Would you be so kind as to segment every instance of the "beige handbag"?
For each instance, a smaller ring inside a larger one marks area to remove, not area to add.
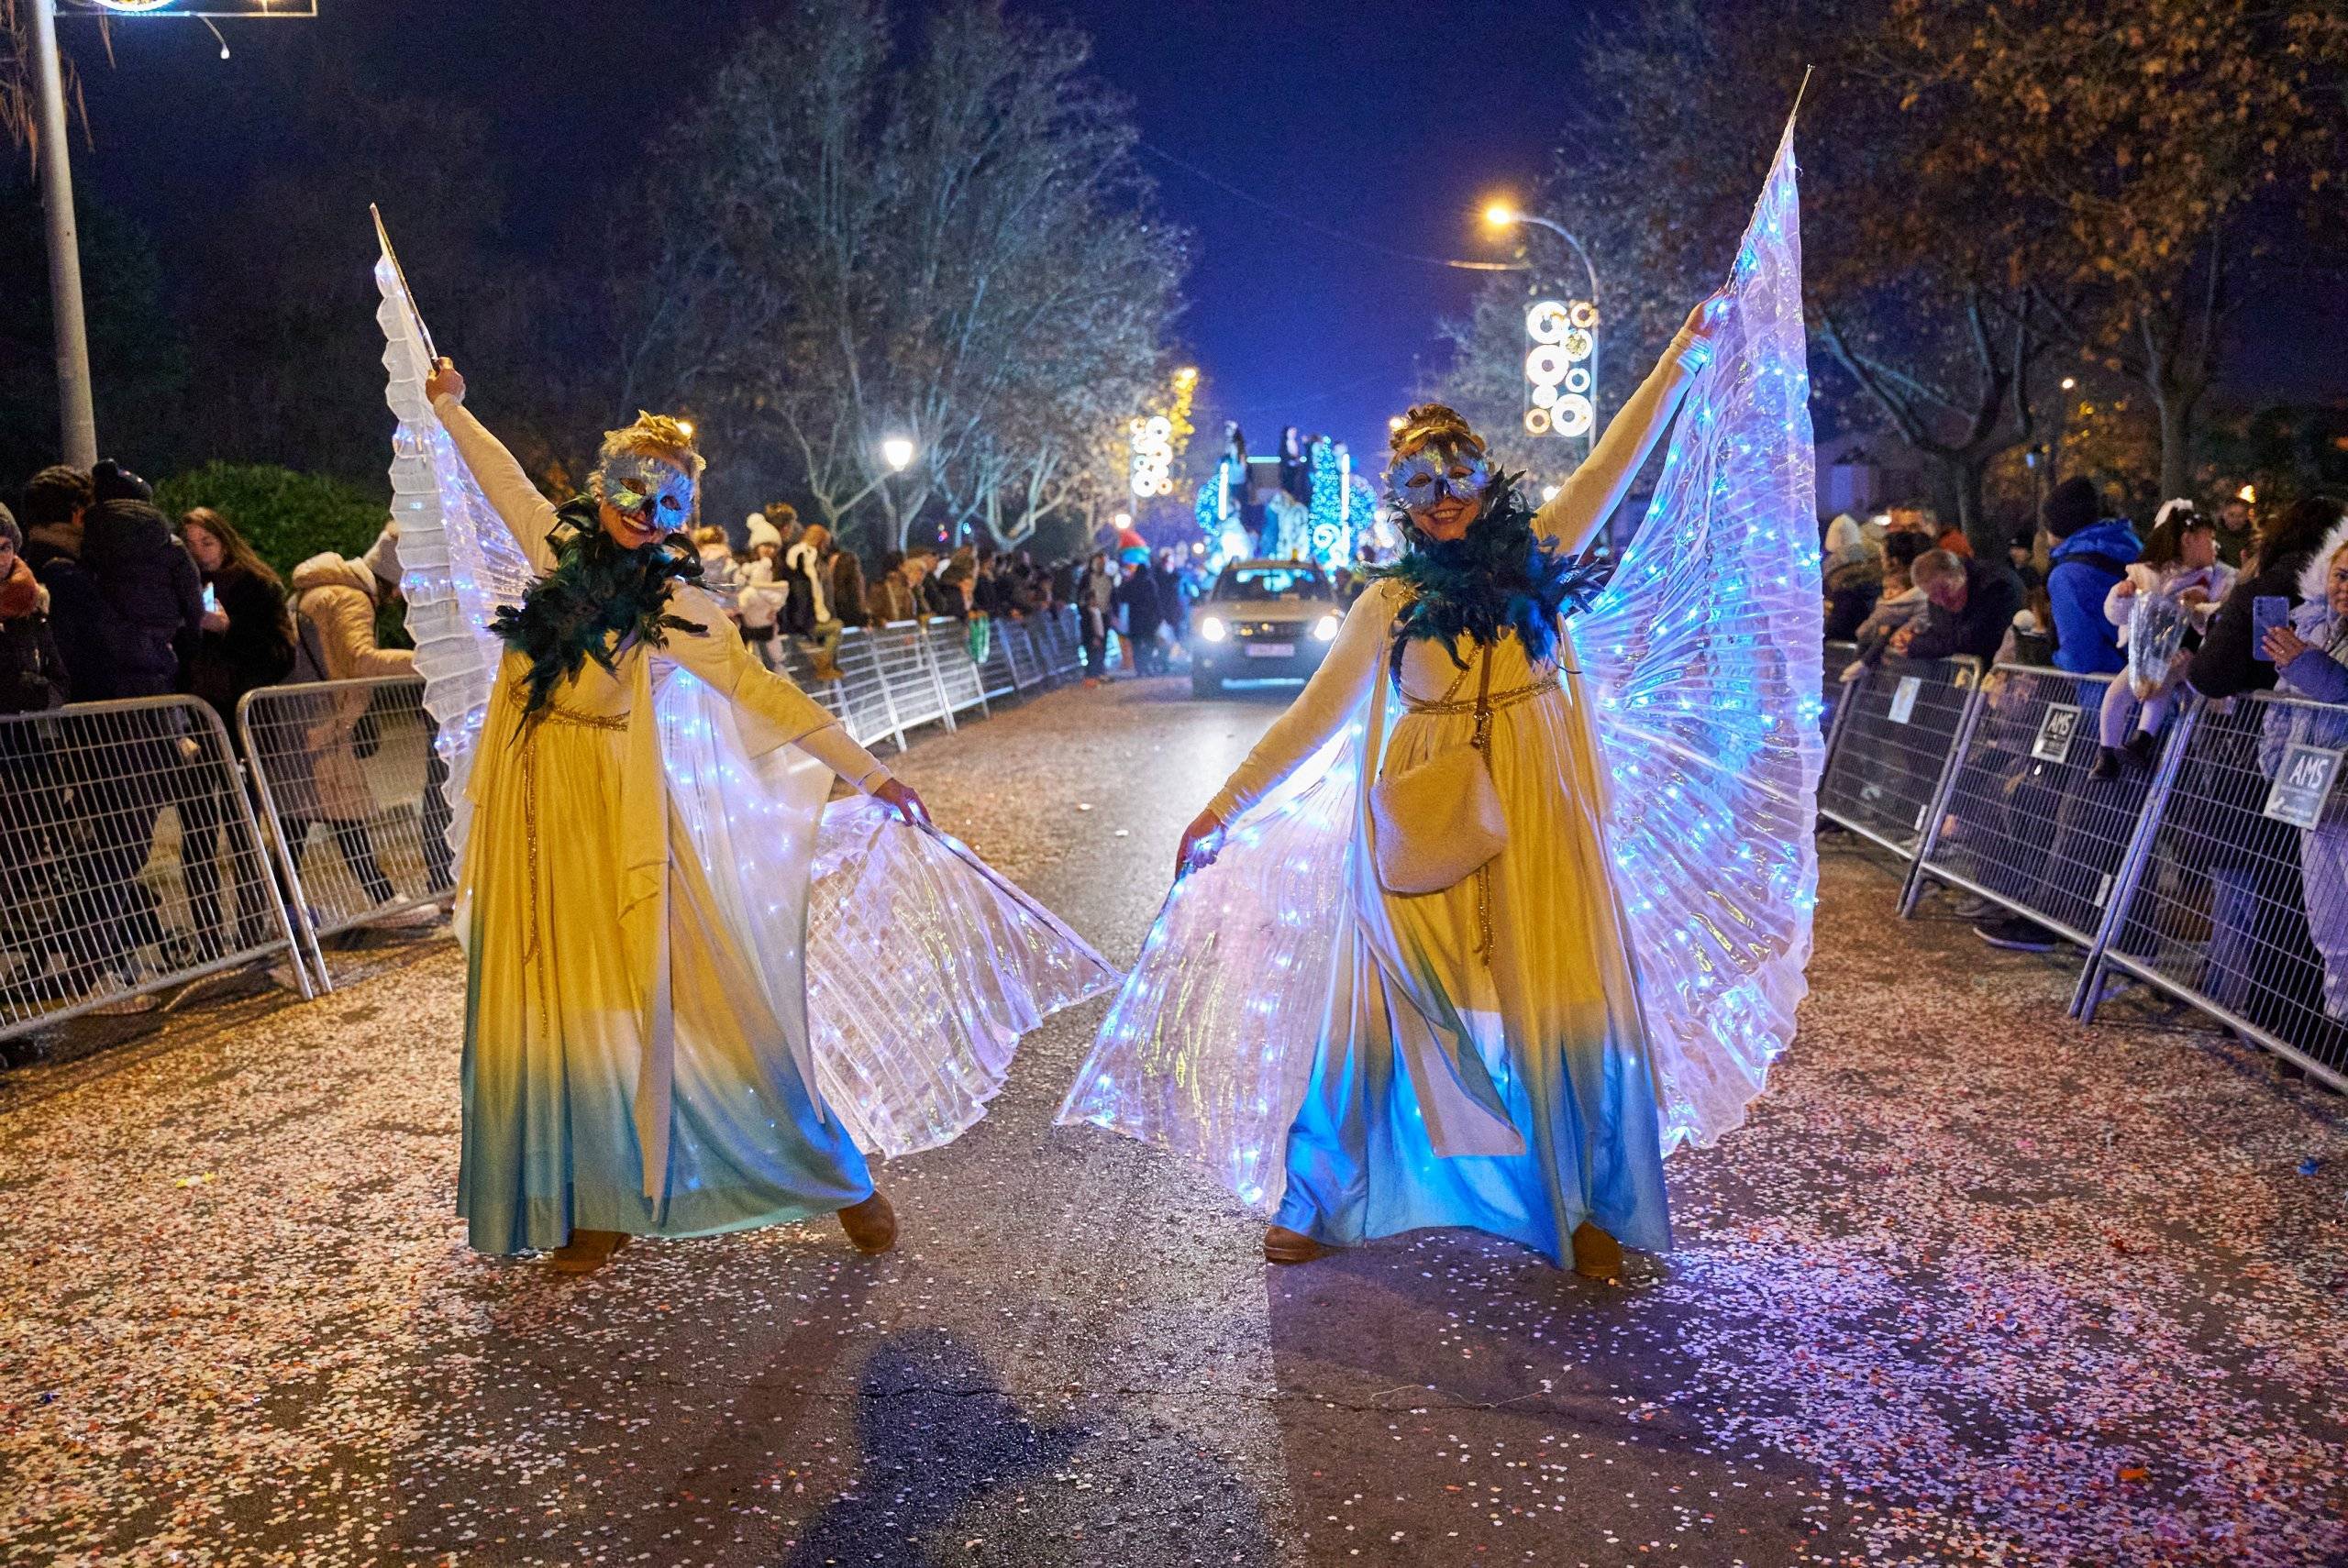
[[[1381,777],[1369,792],[1376,867],[1381,887],[1397,895],[1416,895],[1445,890],[1483,868],[1504,849],[1507,839],[1506,819],[1488,765],[1491,647],[1485,648],[1476,701],[1474,734],[1468,745],[1447,747],[1404,771]]]

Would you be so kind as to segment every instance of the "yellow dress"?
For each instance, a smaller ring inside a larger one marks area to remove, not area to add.
[[[475,1248],[494,1253],[561,1245],[575,1227],[666,1236],[705,1234],[805,1218],[857,1203],[872,1190],[864,1157],[803,1071],[757,968],[763,955],[744,952],[669,800],[652,695],[657,680],[691,676],[727,701],[745,750],[753,757],[792,744],[868,789],[889,775],[821,706],[751,656],[714,597],[680,586],[668,608],[701,632],[670,631],[662,648],[629,647],[609,673],[590,661],[536,716],[522,712],[526,661],[509,654],[490,699],[467,791],[472,812],[460,879],[460,918],[470,960],[459,1203]],[[482,488],[539,571],[550,569],[553,513],[506,453],[460,405],[443,398],[437,411]]]

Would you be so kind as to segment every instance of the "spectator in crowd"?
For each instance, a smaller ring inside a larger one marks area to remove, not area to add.
[[[1884,561],[1868,545],[1859,523],[1846,513],[1836,517],[1826,531],[1822,578],[1825,604],[1825,637],[1831,641],[1852,641],[1885,591]]]
[[[691,536],[703,565],[703,584],[730,604],[741,587],[742,578],[725,531],[714,525],[704,525],[692,529]]]
[[[1089,557],[1076,591],[1085,670],[1083,684],[1096,688],[1106,672],[1106,639],[1111,618],[1113,613],[1116,580],[1109,569],[1105,554],[1096,551]]]
[[[2310,938],[2295,828],[2263,814],[2270,783],[2260,754],[2263,736],[2240,718],[2207,716],[2179,779],[2172,814],[2187,871],[2208,878],[2212,932],[2199,986],[2204,994],[2306,1050],[2342,1043],[2310,1038],[2309,1018],[2320,1015],[2325,971]],[[2213,701],[2273,689],[2278,668],[2254,631],[2257,599],[2280,598],[2295,610],[2302,603],[2302,579],[2344,513],[2340,500],[2317,494],[2261,517],[2243,568],[2188,664],[2187,679],[2196,690]]]
[[[967,619],[976,607],[978,569],[977,553],[974,547],[965,545],[954,550],[936,574],[935,580],[938,591],[935,597],[935,613],[956,619]]]
[[[842,677],[836,659],[843,625],[831,608],[826,555],[833,540],[828,527],[815,523],[799,530],[798,537],[784,544],[781,557],[781,576],[791,595],[783,617],[792,635],[813,643],[812,672],[818,680],[836,680]]]
[[[292,582],[296,639],[295,679],[302,680],[347,680],[414,675],[413,651],[381,646],[376,636],[376,613],[380,606],[398,597],[402,571],[397,526],[393,524],[357,559],[328,552],[314,556],[296,568]],[[280,807],[289,842],[299,847],[314,821],[327,823],[361,891],[377,906],[394,900],[396,889],[381,867],[368,824],[377,807],[361,756],[375,745],[366,733],[371,691],[356,688],[319,705],[301,738],[300,757],[292,759],[290,788],[281,790]],[[447,835],[427,820],[422,835],[433,885],[447,886],[449,878]],[[427,926],[438,917],[436,909],[421,906],[373,922],[399,928]]]
[[[1181,646],[1188,631],[1188,601],[1175,551],[1169,548],[1158,551],[1153,575],[1158,589],[1159,605],[1170,643],[1177,647]]]
[[[904,552],[892,550],[883,554],[880,573],[873,582],[868,599],[871,624],[880,624],[918,619],[923,613],[921,596],[914,584],[914,569]]]
[[[935,547],[921,544],[908,550],[904,571],[914,605],[914,619],[953,613],[958,607],[958,597],[938,581],[938,558]]]
[[[165,696],[180,690],[183,659],[196,649],[205,612],[200,575],[163,514],[152,503],[152,489],[117,462],[101,461],[91,474],[94,504],[85,517],[82,561],[109,605],[117,638],[114,666],[117,696]]]
[[[1987,665],[1992,662],[2024,600],[2021,584],[2002,564],[1964,559],[1936,548],[1918,558],[1911,569],[1911,579],[1929,602],[1922,616],[1910,621],[1889,638],[1889,651],[1916,660],[1970,656]]]
[[[2038,592],[2043,587],[2046,576],[2038,562],[2042,541],[2039,530],[2025,528],[2012,536],[2008,546],[2008,560],[2027,594]]]
[[[865,579],[861,560],[855,551],[840,547],[825,529],[829,604],[834,617],[845,627],[867,625],[869,617],[866,602]]]
[[[2221,562],[2240,569],[2251,550],[2255,533],[2253,504],[2238,494],[2228,498],[2221,503],[2218,513],[2217,542]]]
[[[2056,486],[2044,503],[2043,521],[2054,542],[2046,584],[2054,618],[2055,668],[2077,674],[2113,673],[2124,668],[2116,629],[2103,612],[2107,597],[2142,554],[2142,545],[2127,519],[2102,516],[2101,499],[2092,480],[2077,476]]]
[[[1164,621],[1158,587],[1146,549],[1135,547],[1124,553],[1124,577],[1113,591],[1113,603],[1123,614],[1123,634],[1130,656],[1129,660],[1136,679],[1163,673],[1162,646],[1158,638]]]
[[[1873,608],[1852,635],[1859,654],[1842,672],[1844,681],[1855,681],[1868,667],[1879,662],[1894,635],[1926,611],[1930,601],[1911,578],[1914,562],[1930,551],[1930,541],[1919,533],[1906,532],[1886,536],[1883,591]]]
[[[778,622],[790,593],[781,580],[781,534],[763,513],[752,513],[745,519],[750,558],[741,565],[737,612],[743,639],[769,669],[779,667]]]
[[[39,712],[59,706],[68,700],[68,675],[49,621],[50,594],[22,556],[24,537],[11,512],[0,505],[0,713]]]
[[[101,701],[117,696],[115,670],[116,632],[111,609],[83,561],[86,513],[95,502],[89,476],[77,469],[56,465],[37,472],[25,487],[21,517],[24,559],[49,595],[49,616],[69,680],[68,700],[79,702]]]
[[[187,666],[186,690],[217,712],[234,746],[241,744],[235,712],[247,692],[284,680],[294,664],[294,636],[282,581],[227,518],[209,508],[195,508],[181,519],[181,538],[204,583],[205,608],[199,642]],[[226,928],[217,855],[222,830],[240,814],[236,777],[194,778],[178,803],[183,817],[182,873],[195,929],[198,956],[208,961],[227,952],[257,949],[271,939],[271,922],[265,900],[268,873],[241,833],[229,831],[237,914],[233,937]]]
[[[2164,503],[2141,560],[2132,563],[2106,597],[2106,618],[2117,628],[2127,673],[2106,685],[2101,702],[2098,756],[2089,775],[2100,780],[2118,778],[2123,755],[2147,765],[2171,707],[2171,693],[2183,683],[2186,661],[2232,582],[2234,571],[2218,561],[2214,525],[2181,499]]]
[[[2279,774],[2294,744],[2336,752],[2348,748],[2348,520],[2336,521],[2302,569],[2298,590],[2301,601],[2287,623],[2268,629],[2261,650],[2276,669],[2278,689],[2331,707],[2277,705],[2266,712],[2261,764],[2268,778]],[[2348,1024],[2348,802],[2336,778],[2314,826],[2298,830],[2301,878],[2308,930],[2323,966],[2322,1006],[2329,1020]]]

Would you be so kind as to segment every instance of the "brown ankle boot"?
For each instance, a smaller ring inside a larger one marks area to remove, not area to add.
[[[859,1252],[867,1255],[878,1255],[892,1250],[897,1238],[897,1223],[892,1207],[877,1187],[869,1198],[837,1211],[837,1217],[847,1238]]]
[[[553,1271],[563,1275],[583,1275],[596,1271],[605,1264],[614,1253],[627,1244],[633,1238],[623,1232],[574,1228],[568,1242],[548,1254]]]
[[[1278,1225],[1268,1227],[1263,1242],[1263,1253],[1268,1262],[1277,1264],[1294,1264],[1311,1262],[1326,1255],[1335,1250],[1301,1232]]]
[[[1621,1243],[1608,1232],[1586,1220],[1575,1229],[1570,1238],[1575,1271],[1585,1277],[1600,1280],[1610,1280],[1621,1277],[1623,1270],[1624,1253]]]

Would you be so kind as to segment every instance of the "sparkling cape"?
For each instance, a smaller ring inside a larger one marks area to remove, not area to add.
[[[940,1145],[975,1123],[1003,1083],[1017,1039],[1052,1011],[1115,985],[1115,972],[1058,921],[948,834],[907,827],[879,803],[857,797],[826,805],[831,772],[795,745],[754,757],[743,746],[728,704],[703,682],[663,662],[653,698],[670,805],[711,887],[756,966],[788,1038],[778,1043],[866,1152],[892,1156]],[[449,768],[450,845],[461,855],[471,815],[466,789],[503,648],[490,624],[499,604],[519,604],[535,574],[426,403],[422,387],[430,364],[415,305],[388,254],[376,266],[389,405],[398,420],[391,470],[410,631],[440,755]]]
[[[1817,871],[1812,823],[1822,748],[1817,727],[1822,602],[1800,283],[1797,174],[1789,119],[1733,270],[1733,304],[1685,396],[1648,513],[1603,595],[1568,625],[1596,705],[1597,727],[1612,783],[1606,826],[1662,1096],[1664,1149],[1711,1143],[1740,1124],[1792,1035],[1810,953]],[[1175,887],[1060,1110],[1060,1121],[1108,1126],[1203,1162],[1246,1203],[1269,1213],[1282,1193],[1286,1134],[1304,1090],[1326,1007],[1360,773],[1363,723],[1359,718],[1230,827],[1218,859]]]

